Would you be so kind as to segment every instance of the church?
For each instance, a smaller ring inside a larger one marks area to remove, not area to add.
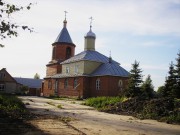
[[[75,55],[75,49],[76,45],[73,42],[69,33],[67,29],[67,21],[65,16],[65,20],[63,22],[63,27],[60,33],[57,37],[54,43],[52,43],[52,57],[50,62],[46,66],[46,76],[44,79],[42,86],[42,95],[47,97],[50,96],[59,96],[84,98],[102,96],[118,96],[126,88],[128,81],[129,72],[127,72],[124,68],[120,66],[120,64],[112,59],[111,56],[108,57],[95,50],[95,44],[96,36],[94,32],[93,34],[92,27],[90,23],[90,29],[84,37],[84,51],[80,52],[81,53]]]

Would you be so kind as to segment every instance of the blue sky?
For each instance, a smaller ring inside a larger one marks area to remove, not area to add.
[[[129,71],[131,69],[131,65],[136,59],[140,64],[140,68],[142,68],[144,77],[145,79],[149,73],[150,74],[155,88],[164,84],[165,77],[168,75],[169,64],[172,60],[175,64],[175,59],[180,48],[180,0],[110,0],[112,1],[104,0],[93,0],[89,1],[81,0],[31,0],[27,1],[9,0],[9,2],[12,2],[18,5],[26,5],[31,2],[35,3],[31,10],[18,13],[11,16],[11,20],[23,25],[28,25],[34,28],[35,32],[31,33],[19,30],[19,36],[16,38],[6,39],[0,42],[6,45],[5,48],[0,48],[0,68],[7,68],[7,70],[13,77],[33,77],[35,73],[39,73],[41,78],[45,77],[46,67],[45,65],[50,61],[52,50],[51,45],[55,40],[62,28],[64,17],[64,10],[68,11],[67,18],[68,23],[67,27],[73,41],[76,45],[76,54],[84,50],[84,36],[89,30],[89,19],[92,15],[93,19],[94,17],[92,30],[97,35],[96,44],[96,50],[109,57],[110,50],[112,58],[120,63],[122,67]]]

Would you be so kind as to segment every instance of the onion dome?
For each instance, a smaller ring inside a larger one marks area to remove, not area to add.
[[[94,34],[91,29],[93,27],[91,26],[90,25],[90,30],[89,31],[85,36],[85,38],[89,37],[94,38],[96,38],[95,32]]]

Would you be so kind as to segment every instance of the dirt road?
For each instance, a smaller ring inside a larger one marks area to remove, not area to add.
[[[154,120],[140,120],[130,116],[125,116],[105,113],[96,111],[91,107],[85,106],[80,104],[80,101],[62,100],[54,100],[45,98],[37,97],[20,97],[26,105],[26,107],[30,109],[33,113],[42,115],[47,116],[47,118],[39,119],[30,121],[31,124],[44,131],[45,133],[55,135],[79,135],[77,134],[84,135],[140,135],[180,135],[180,125],[174,125],[158,122]]]

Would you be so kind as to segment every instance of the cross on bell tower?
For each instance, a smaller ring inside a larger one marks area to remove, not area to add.
[[[65,15],[65,19],[63,23],[64,23],[64,27],[68,26],[67,25],[66,14],[69,12],[65,11],[64,10]]]

